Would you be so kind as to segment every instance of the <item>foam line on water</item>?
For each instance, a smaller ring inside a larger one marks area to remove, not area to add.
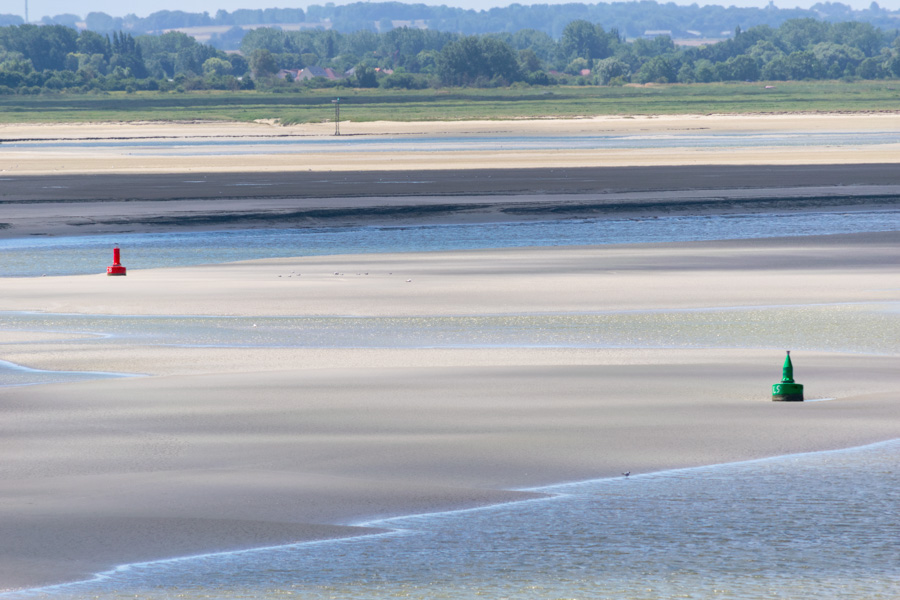
[[[363,536],[373,537],[394,535],[401,532],[392,530],[388,531],[362,534],[343,538],[332,538],[277,545],[256,547],[238,550],[205,553],[130,563],[119,565],[111,569],[99,572],[86,579],[19,590],[0,591],[0,598],[25,597],[31,594],[35,594],[62,591],[71,587],[106,581],[119,574],[124,573],[144,567],[162,565],[180,562],[230,556],[238,556],[258,552],[282,550],[301,546],[308,547],[328,543],[338,543],[349,540],[353,540]]]
[[[872,450],[900,443],[900,438],[896,438],[857,446],[825,450],[819,450],[763,457],[731,462],[680,468],[676,468],[618,477],[582,480],[565,483],[517,489],[521,491],[564,495],[565,488],[590,485],[605,481],[627,480],[651,477],[668,476],[689,473],[700,473],[722,467],[733,467],[785,460],[791,460],[806,457],[836,455],[852,452]],[[824,398],[823,400],[832,400],[835,398]],[[804,403],[795,403],[799,406]]]
[[[418,534],[418,530],[384,527],[393,521],[426,519],[443,515],[457,515],[495,509],[499,507],[539,502],[550,502],[573,495],[565,492],[566,488],[593,485],[600,483],[618,485],[627,481],[694,473],[701,473],[719,468],[795,459],[810,456],[836,455],[882,448],[900,443],[899,438],[854,447],[796,453],[709,465],[670,469],[628,476],[608,477],[526,488],[519,488],[514,491],[543,494],[542,497],[515,500],[471,508],[429,512],[400,516],[358,521],[349,525],[357,527],[376,528],[387,530],[351,536],[220,552],[213,552],[123,564],[95,574],[91,577],[82,580],[18,590],[0,592],[0,598],[23,598],[32,595],[61,592],[76,586],[102,582],[120,574],[145,567],[197,560],[213,559],[222,557],[246,555],[252,553],[331,544],[351,543],[363,537],[367,538],[410,535]]]

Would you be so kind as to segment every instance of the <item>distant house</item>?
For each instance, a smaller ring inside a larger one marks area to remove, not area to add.
[[[394,20],[386,18],[378,21],[373,21],[375,28],[379,33],[383,33],[391,29],[404,27],[413,29],[429,29],[425,19],[405,20]]]
[[[310,80],[316,77],[322,77],[329,80],[337,80],[343,78],[330,68],[324,68],[316,66],[312,66],[302,69],[282,69],[277,72],[276,76],[280,79],[286,79],[289,77],[294,81]]]
[[[337,80],[342,78],[334,72],[331,68],[324,68],[316,66],[310,66],[301,70],[295,78],[296,81],[312,79],[316,77],[322,77],[329,80]]]
[[[643,36],[646,38],[654,38],[663,36],[667,36],[672,37],[672,30],[645,30]]]
[[[416,19],[414,20],[392,20],[392,26],[395,28],[408,27],[406,28],[428,29],[427,23],[425,19]]]
[[[301,70],[297,69],[280,69],[276,75],[280,79],[286,79],[289,75],[295,82],[298,78]]]

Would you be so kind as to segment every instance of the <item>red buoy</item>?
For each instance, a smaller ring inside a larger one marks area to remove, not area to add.
[[[114,250],[114,264],[107,267],[107,276],[126,276],[126,268],[120,264],[120,250],[117,246]]]

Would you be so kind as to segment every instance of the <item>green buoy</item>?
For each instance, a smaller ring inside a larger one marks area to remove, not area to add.
[[[772,401],[794,401],[801,402],[804,400],[803,395],[803,385],[794,382],[793,375],[793,368],[790,356],[790,350],[787,353],[783,367],[783,371],[782,382],[772,385]]]

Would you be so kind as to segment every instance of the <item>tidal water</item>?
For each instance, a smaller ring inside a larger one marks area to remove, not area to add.
[[[128,376],[132,376],[129,374],[102,372],[62,371],[54,371],[35,369],[0,360],[0,387],[12,387],[50,383],[62,383]]]
[[[540,150],[675,148],[803,147],[812,145],[851,146],[857,147],[900,143],[900,131],[845,132],[833,131],[793,133],[720,133],[703,132],[626,135],[615,134],[597,135],[593,134],[560,136],[538,135],[404,136],[400,137],[355,135],[346,130],[343,136],[304,136],[290,135],[262,138],[249,137],[205,138],[152,138],[77,140],[34,140],[4,141],[0,149],[1,158],[5,149],[43,153],[51,153],[74,148],[78,149],[103,150],[146,156],[200,155],[337,153],[356,152],[457,152],[461,151]]]
[[[0,277],[22,277],[104,273],[111,257],[111,248],[116,245],[122,248],[122,261],[130,270],[193,265],[278,257],[454,250],[509,247],[591,245],[717,240],[892,231],[900,229],[900,210],[735,215],[685,216],[621,219],[580,219],[530,222],[393,227],[349,227],[310,229],[265,229],[48,238],[38,237],[0,240]]]
[[[695,599],[894,600],[900,596],[900,440],[859,448],[581,482],[532,490],[550,495],[546,498],[471,510],[405,517],[363,524],[390,530],[384,534],[242,552],[217,554],[124,566],[82,582],[1,596],[6,598],[279,599],[477,599],[481,598],[649,600],[683,598]]]
[[[546,498],[473,510],[414,516],[359,524],[387,529],[385,534],[122,566],[84,582],[4,594],[0,598],[120,599],[281,599],[481,598],[658,600],[663,599],[900,599],[900,440],[867,447],[543,487]],[[896,303],[547,315],[514,315],[469,317],[341,318],[120,317],[0,312],[0,329],[54,334],[74,344],[135,344],[190,346],[377,347],[784,347],[786,334],[794,348],[896,354],[900,325]],[[112,243],[125,247],[124,263],[131,269],[224,262],[264,257],[520,246],[656,242],[898,230],[900,211],[579,221],[455,226],[242,231],[0,241],[0,277],[104,272]],[[0,362],[0,380],[16,385],[54,381],[52,374]],[[60,377],[91,377],[114,374],[65,374]],[[777,341],[765,336],[778,329]]]

